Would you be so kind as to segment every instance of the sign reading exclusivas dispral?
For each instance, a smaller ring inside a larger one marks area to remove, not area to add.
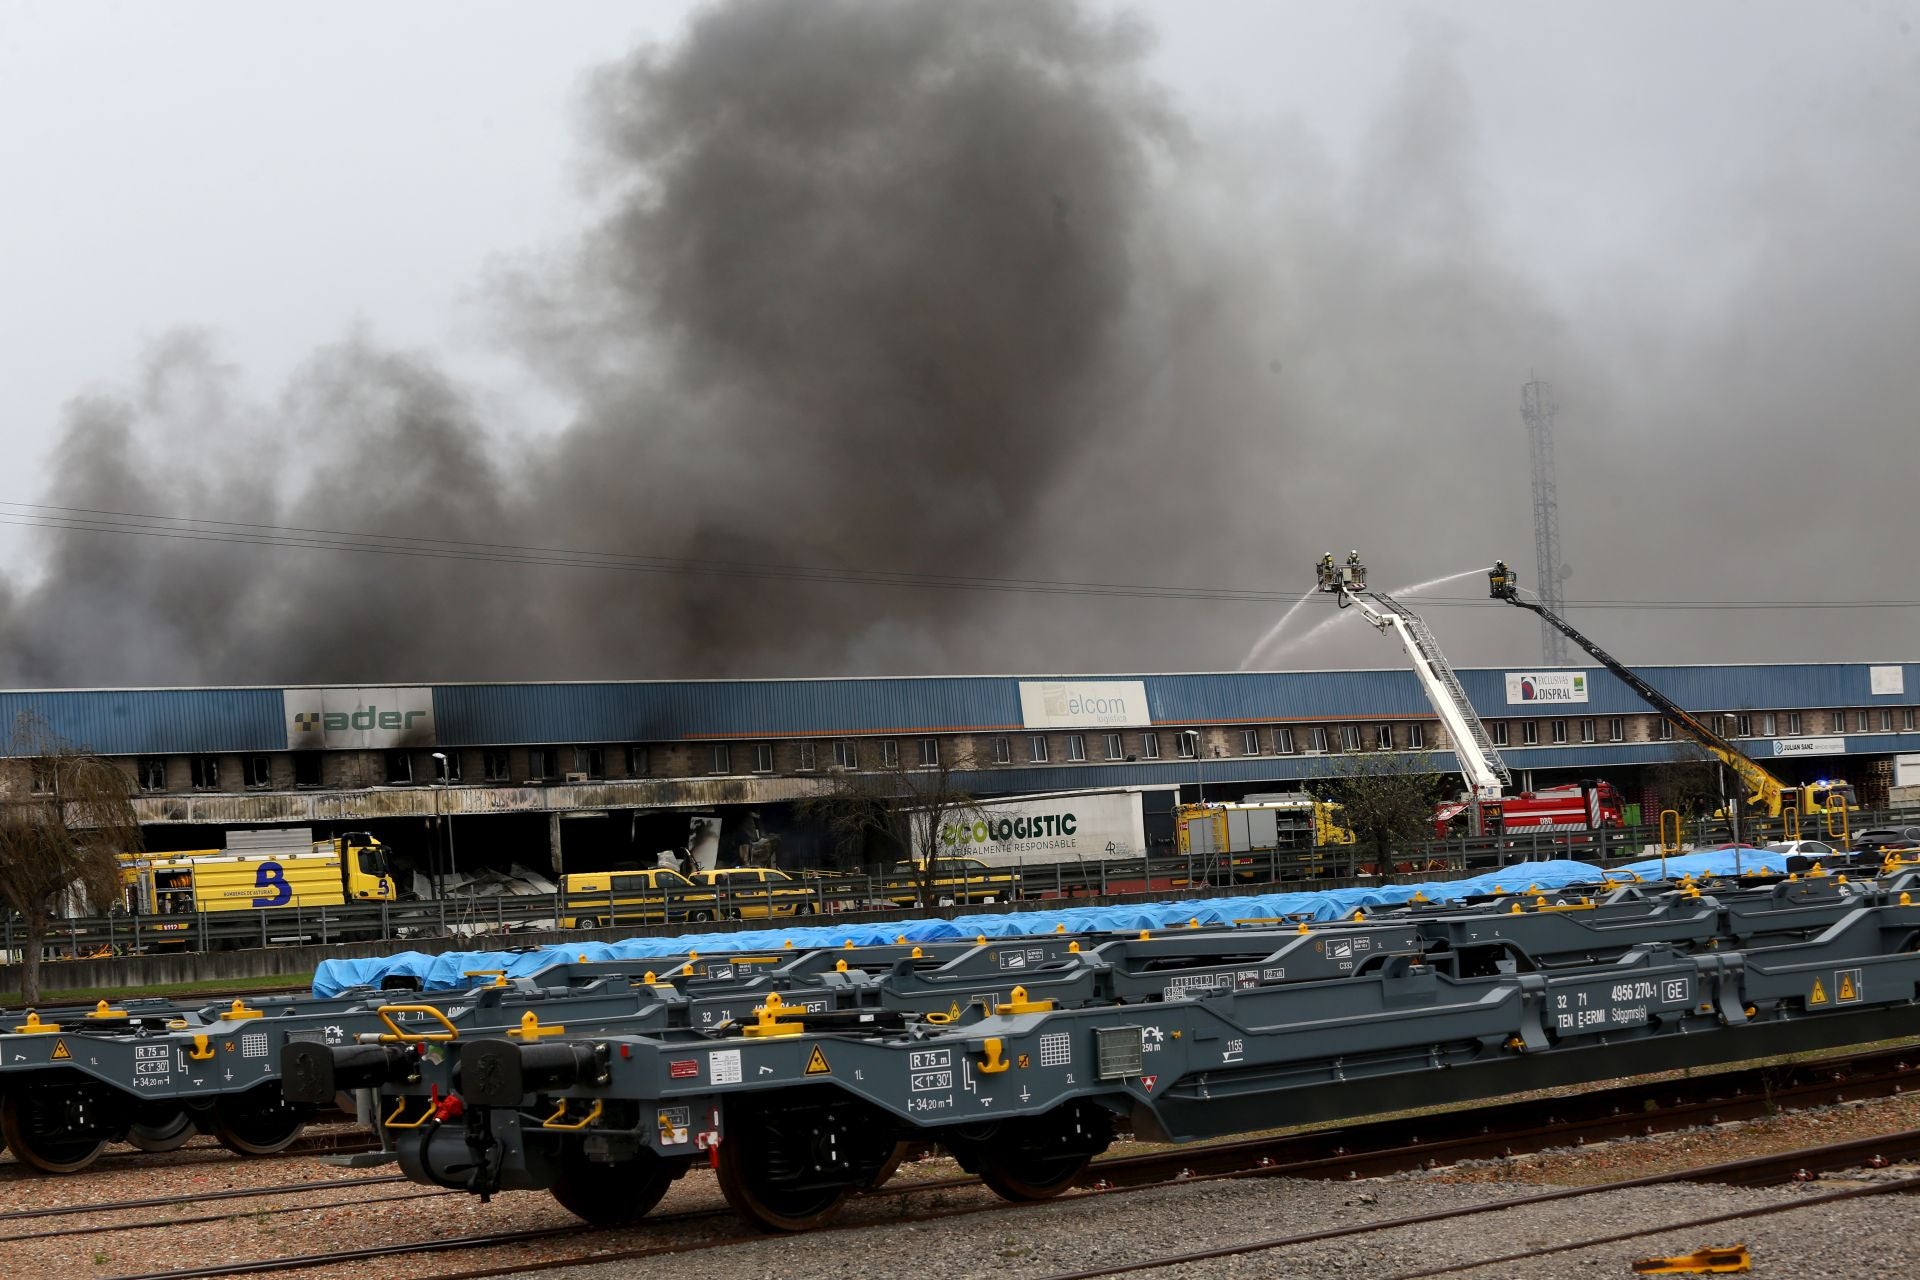
[[[1142,726],[1152,724],[1143,681],[1020,681],[1019,692],[1024,726],[1028,728],[1084,728]]]
[[[1588,702],[1588,680],[1585,672],[1549,672],[1541,673],[1525,672],[1511,673],[1505,675],[1507,703],[1511,705],[1532,704],[1567,704]]]

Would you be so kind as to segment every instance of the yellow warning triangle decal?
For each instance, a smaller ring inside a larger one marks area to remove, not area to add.
[[[1829,1001],[1821,979],[1815,978],[1809,1000],[1809,1005],[1824,1005]]]
[[[1842,1001],[1851,1001],[1857,998],[1852,976],[1850,972],[1842,974],[1839,982],[1838,999]]]
[[[820,1046],[816,1044],[813,1048],[805,1069],[807,1075],[831,1073],[831,1069]]]
[[[64,1042],[63,1038],[55,1040],[50,1060],[54,1061],[69,1060],[72,1056]]]
[[[950,1019],[957,1020],[961,1012],[961,1008],[956,1000],[951,1005],[948,1015]]]

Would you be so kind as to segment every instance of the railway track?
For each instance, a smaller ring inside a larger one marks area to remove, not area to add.
[[[1106,1157],[1093,1163],[1073,1196],[1102,1195],[1218,1179],[1273,1176],[1345,1180],[1620,1137],[1658,1133],[1789,1110],[1901,1094],[1914,1086],[1911,1048],[1820,1061],[1752,1068],[1705,1077],[1636,1082],[1590,1093],[1507,1103],[1497,1107],[1386,1120],[1336,1129]],[[407,1254],[476,1252],[527,1245],[564,1237],[589,1242],[590,1253],[526,1264],[504,1263],[444,1273],[435,1280],[464,1280],[577,1263],[631,1260],[765,1239],[739,1227],[730,1210],[717,1207],[653,1215],[639,1228],[590,1228],[579,1224],[455,1236],[144,1273],[137,1280],[181,1280],[370,1263]],[[402,1180],[389,1174],[220,1193],[230,1199],[378,1186]],[[875,1194],[901,1202],[979,1185],[973,1177],[895,1181]],[[100,1213],[199,1202],[214,1196],[165,1197],[19,1214],[26,1217]],[[1755,1181],[1776,1180],[1783,1161],[1798,1169],[1818,1155],[1798,1152],[1739,1163]],[[708,1223],[727,1224],[722,1235],[703,1240],[645,1243],[647,1236]],[[1733,1164],[1652,1176],[1613,1186],[1638,1186],[1732,1173]],[[99,1235],[188,1224],[189,1218],[160,1219],[88,1228]],[[918,1215],[915,1221],[1023,1208],[997,1201]],[[1896,1157],[1908,1150],[1886,1137],[1854,1144],[1861,1152]],[[79,1233],[67,1227],[6,1237],[16,1241]],[[412,1195],[382,1195],[340,1204],[430,1197],[447,1193],[428,1191]],[[1897,1136],[1920,1155],[1920,1133]],[[1834,1161],[1859,1160],[1836,1147],[1825,1149]],[[316,1203],[272,1210],[287,1213],[333,1206]],[[1250,1250],[1285,1246],[1265,1240],[1242,1247]],[[860,1231],[858,1223],[829,1229]]]

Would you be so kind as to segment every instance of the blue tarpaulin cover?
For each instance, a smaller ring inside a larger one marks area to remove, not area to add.
[[[426,990],[459,989],[473,984],[464,974],[482,970],[504,970],[509,977],[528,976],[555,965],[586,961],[642,960],[653,956],[780,950],[790,941],[794,950],[893,943],[902,936],[910,943],[1049,934],[1062,924],[1067,932],[1129,931],[1185,927],[1191,920],[1203,925],[1232,925],[1235,921],[1298,918],[1326,921],[1348,918],[1356,911],[1401,905],[1418,894],[1436,902],[1531,889],[1552,890],[1573,884],[1596,883],[1606,875],[1597,867],[1573,861],[1555,860],[1516,864],[1467,879],[1114,906],[1057,906],[1025,911],[962,915],[954,919],[905,919],[878,923],[787,925],[769,929],[636,938],[615,942],[584,941],[523,951],[458,951],[433,955],[411,952],[382,957],[325,960],[317,968],[312,988],[316,997],[332,997],[353,986],[376,986],[388,976],[415,977]],[[1651,876],[1660,874],[1656,858]]]

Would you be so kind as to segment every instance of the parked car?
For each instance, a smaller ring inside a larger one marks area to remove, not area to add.
[[[1791,873],[1804,873],[1812,870],[1814,866],[1835,867],[1849,864],[1851,859],[1848,853],[1827,842],[1813,838],[1769,843],[1766,847],[1767,852],[1783,854],[1787,857],[1787,870]]]
[[[967,903],[989,904],[1010,901],[1020,896],[1021,875],[1013,869],[992,867],[977,858],[957,856],[935,858],[931,881],[924,881],[939,906]],[[899,906],[916,905],[927,867],[923,861],[903,861],[896,864],[886,896]]]
[[[563,880],[565,913],[560,920],[561,927],[589,929],[621,924],[659,924],[676,922],[689,916],[689,895],[695,886],[678,872],[668,868],[627,871],[567,874]]]
[[[1920,848],[1920,825],[1889,825],[1863,829],[1854,835],[1852,845],[1855,852],[1879,855],[1890,849],[1907,849]]]
[[[813,890],[782,871],[770,868],[742,867],[697,871],[692,877],[695,887],[705,886],[725,890],[719,895],[696,892],[688,898],[688,919],[699,920],[714,918],[713,913],[736,919],[782,918],[818,912],[818,900]]]

